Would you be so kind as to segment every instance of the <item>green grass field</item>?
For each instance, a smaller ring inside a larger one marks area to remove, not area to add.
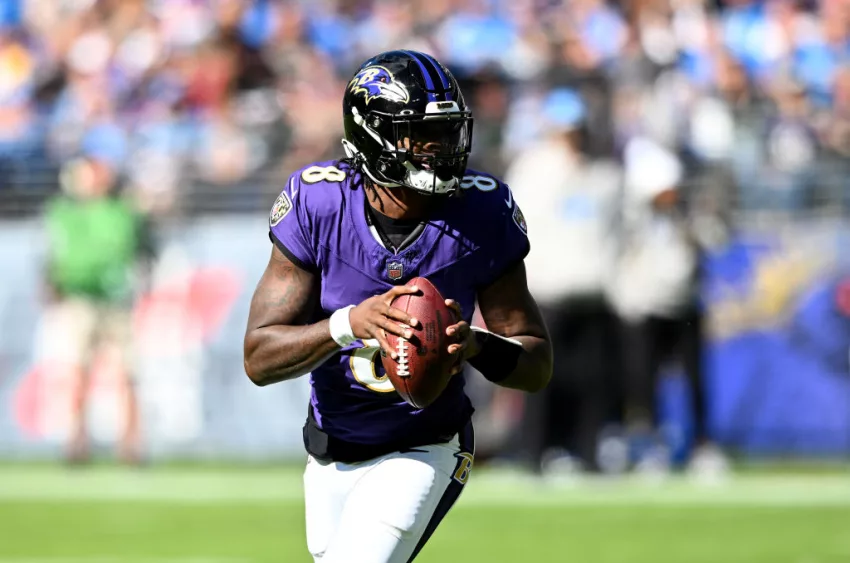
[[[850,474],[745,474],[712,486],[679,479],[656,482],[638,480],[535,482],[508,473],[480,471],[417,562],[715,563],[850,563]],[[78,470],[44,467],[0,466],[0,563],[50,563],[95,562],[164,563],[311,562],[305,550],[299,469],[240,469],[162,468],[134,471],[103,467]]]

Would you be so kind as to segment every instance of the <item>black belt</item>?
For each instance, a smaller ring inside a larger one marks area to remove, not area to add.
[[[469,416],[458,428],[444,434],[440,434],[397,442],[380,444],[360,444],[339,439],[328,434],[318,426],[314,416],[312,405],[308,405],[308,418],[303,428],[303,438],[305,447],[308,453],[317,459],[327,462],[357,463],[366,461],[395,452],[402,452],[409,449],[433,444],[449,442],[469,421]]]

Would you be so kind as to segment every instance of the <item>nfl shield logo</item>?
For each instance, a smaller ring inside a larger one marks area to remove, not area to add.
[[[387,265],[387,273],[390,280],[398,280],[402,278],[403,274],[403,264],[398,261],[390,261]]]

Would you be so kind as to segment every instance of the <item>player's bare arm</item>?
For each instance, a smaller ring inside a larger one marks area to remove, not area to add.
[[[474,330],[464,321],[447,328],[447,334],[454,335],[460,343],[449,346],[449,352],[458,356],[458,371],[463,361],[470,361],[487,378],[502,386],[530,392],[540,391],[550,382],[553,366],[553,353],[547,329],[538,307],[528,290],[524,263],[520,262],[491,284],[478,293],[478,301],[482,317],[489,331]],[[448,299],[447,304],[457,309],[456,302]]]
[[[293,263],[278,248],[274,246],[269,262],[252,298],[244,344],[244,365],[246,373],[253,383],[262,386],[295,378],[310,372],[339,350],[341,345],[332,337],[329,319],[307,324],[318,304],[319,292],[319,277]],[[396,296],[406,293],[415,293],[417,288],[398,286],[383,294],[368,299],[347,312],[351,334],[357,338],[375,338],[389,355],[396,356],[386,339],[386,332],[410,338],[410,330],[401,324],[418,327],[418,320],[409,317],[405,312],[389,305]]]
[[[317,306],[318,288],[318,277],[298,267],[283,254],[278,248],[274,247],[268,264],[256,288],[252,299],[244,344],[244,365],[247,376],[257,385],[266,385],[298,377],[320,364],[339,348],[331,337],[326,320],[310,325],[305,324]]]

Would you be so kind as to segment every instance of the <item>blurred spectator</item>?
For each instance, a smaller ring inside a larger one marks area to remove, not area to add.
[[[475,169],[479,169],[502,178],[505,171],[505,163],[502,153],[504,129],[504,122],[510,105],[510,93],[503,78],[496,74],[484,71],[472,77],[464,87],[472,92],[472,98],[468,101],[474,109],[474,122],[473,153],[470,160],[469,167]]]
[[[681,368],[690,383],[692,411],[695,423],[695,438],[698,448],[693,459],[696,468],[719,468],[723,457],[710,443],[707,427],[702,348],[703,336],[699,289],[699,251],[679,202],[682,166],[679,160],[665,148],[650,140],[638,137],[629,142],[624,153],[625,176],[620,223],[617,238],[617,260],[609,291],[622,323],[622,373],[624,377],[626,429],[635,452],[637,467],[642,470],[665,470],[671,461],[666,447],[670,442],[659,426],[660,416],[656,393],[659,379],[673,368]]]
[[[834,111],[833,115],[822,115],[818,125],[822,132],[823,138],[823,144],[842,157],[846,158],[850,157],[850,67],[846,67],[837,73],[833,91]]]
[[[500,11],[492,9],[485,0],[466,0],[461,3],[462,9],[452,11],[436,34],[440,41],[438,47],[442,54],[444,63],[455,69],[462,74],[471,74],[490,65],[501,66],[513,48],[518,35],[514,22],[506,18]]]
[[[137,403],[133,386],[132,329],[131,311],[140,275],[140,260],[149,254],[150,244],[141,218],[128,203],[110,193],[114,185],[115,177],[111,138],[94,140],[86,157],[70,161],[62,170],[62,194],[49,201],[45,215],[48,249],[45,279],[51,297],[48,314],[61,336],[54,344],[53,359],[70,368],[74,376],[71,433],[67,454],[70,462],[85,462],[89,455],[86,419],[91,375],[97,363],[104,361],[104,355],[114,359],[125,390],[124,427],[119,446],[119,456],[125,462],[138,463],[142,456]]]
[[[585,153],[585,107],[579,96],[570,89],[556,89],[547,94],[540,111],[546,125],[545,136],[520,153],[507,172],[507,180],[530,226],[531,251],[526,260],[530,288],[546,317],[553,343],[556,365],[552,381],[545,391],[527,397],[523,437],[533,469],[540,471],[551,458],[563,457],[568,451],[587,470],[597,470],[596,448],[599,434],[613,411],[612,397],[615,350],[616,323],[604,294],[605,280],[611,274],[610,233],[612,228],[619,178],[618,166],[611,162],[588,159]]]

